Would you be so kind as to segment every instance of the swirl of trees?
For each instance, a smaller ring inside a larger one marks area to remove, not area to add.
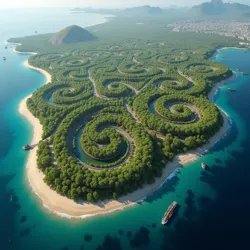
[[[87,164],[97,167],[109,167],[118,166],[127,156],[129,152],[132,153],[128,147],[132,148],[133,139],[125,132],[118,127],[122,123],[118,121],[120,115],[107,113],[103,117],[103,113],[96,116],[90,121],[86,125],[81,136],[81,145],[82,149],[86,154],[95,159],[102,161],[107,164],[96,165],[98,164],[89,163]],[[122,144],[125,144],[126,150],[124,154],[121,153]],[[108,164],[108,161],[115,159],[112,163]]]
[[[50,69],[53,75],[53,79],[56,81],[61,82],[80,82],[85,80],[88,76],[87,71],[87,67],[80,67],[62,68],[53,68],[51,67]]]
[[[159,68],[153,67],[145,68],[147,67],[141,64],[129,63],[131,64],[120,64],[118,67],[119,73],[124,74],[129,74],[136,75],[140,77],[142,76],[146,77],[149,76],[153,76],[161,73],[161,71]]]
[[[107,97],[125,97],[130,95],[133,93],[132,89],[127,86],[127,83],[129,86],[129,83],[130,82],[121,80],[119,77],[103,77],[97,78],[95,77],[96,86],[98,93]]]
[[[130,68],[126,70],[118,67],[118,71],[114,69],[114,65],[109,65],[109,67],[101,66],[94,67],[90,69],[91,74],[95,80],[98,93],[104,96],[111,97],[121,97],[130,96],[134,94],[145,85],[150,78],[162,73],[160,69],[155,67],[151,67],[147,70],[143,67],[135,71]]]
[[[216,133],[222,124],[222,118],[220,113],[218,109],[214,104],[210,103],[208,99],[204,97],[197,97],[186,95],[179,93],[171,94],[167,95],[156,90],[153,90],[142,93],[136,97],[133,104],[133,108],[136,114],[140,120],[146,127],[164,135],[168,133],[178,136],[207,135],[207,137],[211,136]],[[179,118],[177,116],[184,118],[181,115],[173,114],[170,115],[170,111],[164,108],[164,104],[167,102],[173,103],[175,102],[189,105],[189,110],[192,105],[192,112],[193,112],[199,115],[199,120],[195,119],[196,123],[180,124],[179,122],[173,121],[173,118]],[[155,102],[159,111],[159,112],[163,112],[163,116],[165,116],[169,119],[167,120],[163,117],[156,114],[155,109]],[[160,98],[159,102],[156,101]]]
[[[131,87],[131,82],[135,82],[136,84],[136,77],[131,79],[127,76],[123,76],[120,74],[115,74],[112,65],[107,68],[103,65],[104,66],[91,68],[89,71],[91,75],[95,80],[97,92],[104,96],[109,97],[124,97],[132,95],[134,91],[133,87]]]
[[[143,51],[139,50],[139,51],[134,52],[134,57],[135,61],[142,62],[149,60],[153,59],[151,58],[153,57],[160,54],[160,50],[158,48],[158,50],[154,48],[153,49],[149,49],[151,50],[146,49]]]
[[[164,162],[164,157],[160,155],[158,146],[154,144],[150,136],[145,131],[142,125],[136,122],[125,110],[115,115],[116,107],[120,105],[118,101],[115,106],[107,103],[95,102],[97,103],[87,104],[76,109],[67,115],[60,125],[56,133],[52,136],[51,141],[53,144],[54,153],[58,168],[53,167],[48,162],[49,151],[45,141],[40,142],[38,153],[38,167],[45,172],[45,182],[53,188],[60,194],[69,196],[73,199],[82,198],[91,201],[111,197],[115,198],[128,192],[135,190],[144,183],[152,183],[155,175],[160,173],[162,166],[161,158]],[[128,162],[127,162],[119,168],[113,169],[105,169],[97,172],[90,170],[79,163],[70,153],[67,140],[70,128],[76,123],[80,121],[94,112],[101,112],[102,109],[105,109],[101,116],[97,116],[94,122],[89,125],[90,132],[92,129],[92,125],[95,130],[97,125],[105,123],[114,124],[127,132],[133,138],[136,149]],[[108,111],[111,115],[105,114]],[[105,115],[105,119],[102,117]]]
[[[191,58],[190,57],[187,53],[183,51],[179,52],[180,51],[173,51],[175,52],[171,52],[165,55],[159,57],[158,60],[161,63],[170,63],[168,64],[181,63],[187,61]]]
[[[209,73],[214,71],[218,69],[216,68],[214,68],[210,66],[205,65],[201,65],[197,64],[199,65],[194,65],[190,66],[190,71],[192,71],[198,73]]]
[[[169,72],[161,76],[158,76],[152,79],[148,85],[149,88],[153,88],[152,87],[159,89],[163,91],[169,91],[170,89],[175,90],[185,90],[190,88],[193,87],[193,83],[189,81],[185,78],[179,75],[174,73],[175,74],[170,75]]]
[[[220,81],[225,79],[231,76],[232,75],[232,71],[226,66],[219,63],[214,62],[206,60],[198,59],[197,57],[197,60],[193,60],[186,63],[181,64],[178,68],[183,74],[193,77],[207,79],[214,81]]]
[[[58,60],[52,62],[51,65],[52,68],[67,67],[65,68],[77,67],[81,67],[86,65],[89,64],[89,59],[82,56],[75,56],[69,55],[71,56],[65,56]]]
[[[83,105],[86,101],[90,101],[90,99],[93,94],[92,85],[87,79],[83,82],[79,83],[51,83],[43,86],[33,93],[32,97],[28,99],[27,104],[28,108],[34,116],[38,118],[43,126],[43,138],[45,138],[52,134],[61,121],[65,116],[65,115],[73,110],[77,107]]]
[[[173,99],[168,96],[163,96],[161,97],[155,101],[154,105],[154,109],[156,113],[165,118],[165,119],[178,124],[192,123],[196,121],[200,117],[200,113],[196,113],[196,108],[193,108],[192,105],[185,103],[186,104],[178,103],[174,97]]]
[[[201,94],[205,94],[208,93],[212,86],[212,82],[209,82],[208,80],[201,77],[192,77],[192,80],[191,78],[187,76],[185,77],[175,70],[171,69],[168,69],[164,74],[157,76],[153,77],[149,82],[146,87],[147,90],[155,89],[165,93],[174,92],[178,91],[178,93],[181,93],[189,95],[200,96]]]
[[[51,100],[53,104],[62,105],[68,105],[76,103],[76,102],[90,98],[93,94],[92,87],[86,79],[84,82],[78,83],[66,84],[58,86],[58,88],[54,88],[53,91],[52,96],[50,91],[45,98],[49,98],[50,101],[50,96],[52,97]]]

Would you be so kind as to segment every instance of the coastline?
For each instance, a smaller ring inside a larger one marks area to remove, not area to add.
[[[234,47],[222,47],[218,49],[217,48],[214,54],[209,58],[208,59],[208,60],[212,60],[213,62],[213,58],[217,58],[215,57],[221,52],[219,51],[230,49],[243,50],[247,51],[250,50],[250,48],[246,48]]]
[[[19,54],[29,54],[36,55],[39,53],[33,52],[25,52],[17,51],[15,46],[12,51]],[[5,40],[4,44],[16,46],[20,46],[22,44],[20,43],[14,43],[6,41]]]
[[[221,86],[222,86],[229,81],[234,80],[232,79],[237,79],[238,76],[237,75],[233,70],[233,75],[230,77],[215,84],[211,90],[208,95],[208,100],[209,98],[210,102],[214,103],[214,99],[213,98],[216,93]]]
[[[82,204],[75,203],[74,201],[62,196],[58,194],[43,182],[44,175],[36,166],[36,148],[30,151],[28,157],[26,165],[27,169],[27,175],[31,188],[42,201],[44,207],[57,214],[57,215],[69,218],[86,218],[92,216],[110,213],[117,210],[121,210],[127,207],[135,205],[145,199],[149,195],[161,187],[162,184],[166,182],[180,166],[183,166],[197,159],[220,139],[225,135],[229,127],[229,120],[227,114],[221,110],[224,120],[223,127],[210,139],[208,143],[196,150],[190,151],[187,153],[176,156],[172,162],[169,162],[163,171],[162,176],[156,179],[154,183],[150,185],[145,185],[143,188],[125,196],[121,197],[116,201],[112,200],[101,202],[97,204],[86,203]],[[31,95],[22,100],[19,105],[19,112],[29,121],[33,128],[33,133],[32,144],[38,143],[41,139],[42,133],[42,127],[38,119],[33,116],[29,111],[26,105],[26,101]],[[51,82],[51,75],[44,70],[29,65],[28,61],[24,61],[24,66],[33,70],[38,71],[46,76],[46,83]],[[216,84],[210,94],[211,99],[213,94],[221,83]]]
[[[13,52],[21,54],[28,54],[37,55],[37,53],[35,52],[21,52],[16,50],[16,47],[15,49],[14,47]]]

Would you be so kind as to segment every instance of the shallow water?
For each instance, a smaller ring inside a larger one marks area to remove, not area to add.
[[[5,50],[3,45],[0,51],[2,55],[8,57],[6,62],[0,61],[0,113],[1,117],[0,130],[1,139],[0,162],[0,249],[26,250],[59,249],[112,249],[116,250],[125,249],[246,249],[248,236],[250,219],[249,211],[250,203],[248,198],[250,190],[249,178],[250,174],[250,161],[248,155],[250,151],[249,133],[246,126],[250,121],[249,105],[250,91],[250,78],[237,73],[238,77],[229,81],[227,85],[219,89],[215,97],[216,104],[226,111],[232,119],[231,128],[227,135],[214,146],[206,155],[182,169],[157,191],[146,200],[135,207],[111,214],[83,220],[61,218],[51,213],[43,207],[41,201],[32,193],[27,181],[25,173],[25,165],[27,154],[20,147],[31,140],[32,134],[31,126],[19,114],[17,110],[18,104],[22,98],[32,92],[44,83],[45,79],[40,73],[24,68],[22,62],[26,60],[29,56],[12,53],[11,49]],[[29,34],[39,27],[40,32],[52,32],[54,28],[43,23],[53,15],[49,12],[46,20],[45,13],[34,15],[34,11],[27,10],[23,13],[17,13],[15,18],[22,18],[19,30],[14,19],[9,20],[8,16],[0,15],[2,26],[0,37],[2,41],[14,36]],[[241,50],[228,49],[220,52],[217,56],[216,61],[225,63],[233,69],[240,68],[244,71],[250,72],[250,52],[246,53]],[[169,227],[160,226],[161,218],[167,207],[174,199],[181,205],[177,215]],[[55,29],[72,23],[72,16],[63,19],[61,25],[57,24]],[[30,23],[23,18],[27,13],[34,17],[34,22]],[[203,171],[200,165],[203,160],[209,167],[209,171]],[[95,16],[90,21],[101,22],[103,18]],[[73,23],[80,24],[83,18],[78,16]],[[227,87],[237,88],[237,92],[228,92]],[[222,53],[226,58],[221,58]]]

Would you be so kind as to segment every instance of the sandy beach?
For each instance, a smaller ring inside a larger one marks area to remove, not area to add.
[[[215,58],[220,52],[221,51],[229,49],[245,50],[247,50],[245,51],[249,50],[249,48],[245,48],[233,47],[223,47],[215,50],[217,51],[209,58],[207,59],[209,60],[213,60],[213,58]]]
[[[35,55],[38,53],[34,52],[21,52],[16,50],[16,47],[15,49],[14,47],[13,52],[21,54],[30,54]]]
[[[17,51],[16,48],[16,46],[13,50],[13,52],[21,54],[30,54],[35,55],[38,53],[34,52],[25,52]],[[7,45],[19,46],[22,44],[20,43],[13,43],[5,41],[4,43]]]
[[[197,150],[191,151],[185,154],[179,155],[174,158],[173,162],[167,164],[166,168],[165,168],[161,177],[156,179],[155,183],[151,185],[146,185],[141,189],[135,192],[122,197],[117,200],[111,200],[102,202],[95,204],[85,202],[81,204],[76,203],[68,198],[61,196],[47,186],[43,181],[44,175],[36,166],[36,153],[37,147],[30,151],[27,160],[27,176],[30,184],[33,190],[41,199],[44,207],[48,208],[51,211],[61,216],[67,217],[84,218],[95,215],[107,213],[123,209],[129,206],[136,205],[136,202],[143,199],[148,195],[158,189],[161,184],[165,182],[169,175],[179,167],[187,164],[195,160],[203,153],[217,142],[221,138],[225,135],[229,127],[229,123],[227,115],[222,110],[221,112],[224,118],[224,124],[218,133],[211,138],[207,144]],[[29,111],[26,105],[26,102],[30,95],[22,100],[19,106],[19,111],[31,124],[33,128],[33,136],[31,144],[36,144],[41,140],[42,132],[42,127],[38,119],[33,116]],[[47,79],[46,83],[51,82],[51,75],[42,69],[36,68],[28,64],[28,61],[25,61],[24,65],[29,68],[40,72],[45,75]],[[209,93],[211,98],[213,93]],[[215,86],[212,92],[216,90]]]

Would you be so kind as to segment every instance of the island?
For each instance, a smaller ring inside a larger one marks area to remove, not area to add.
[[[125,25],[123,17],[117,17],[115,20],[86,29],[75,26],[71,26],[55,34],[36,35],[22,38],[11,38],[9,42],[20,43],[15,50],[22,52],[33,51],[37,53],[29,58],[25,65],[46,75],[48,82],[20,103],[19,111],[34,125],[34,136],[31,145],[39,144],[29,152],[27,174],[32,187],[42,199],[46,207],[61,214],[84,217],[100,213],[109,212],[134,204],[159,187],[174,170],[207,149],[225,133],[228,125],[226,115],[207,97],[218,83],[232,76],[232,71],[224,65],[208,60],[212,53],[218,48],[228,46],[236,46],[240,40],[203,34],[177,33],[171,31],[165,26],[142,20],[145,25],[136,26],[136,18],[131,18]]]

